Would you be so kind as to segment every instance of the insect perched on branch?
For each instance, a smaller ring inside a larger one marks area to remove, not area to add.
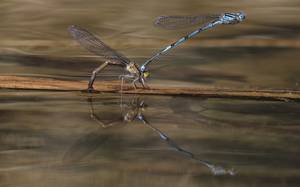
[[[196,17],[184,16],[161,16],[155,21],[156,25],[166,28],[176,28],[176,26],[188,25],[192,25],[201,21],[210,20],[198,29],[190,34],[186,35],[170,45],[164,48],[147,60],[140,66],[136,63],[130,60],[121,54],[111,48],[103,42],[99,38],[88,31],[78,26],[70,26],[69,31],[74,38],[76,40],[84,47],[89,51],[95,54],[104,58],[105,62],[95,69],[93,70],[88,86],[88,90],[89,92],[93,91],[93,84],[95,80],[97,74],[102,70],[109,65],[115,65],[122,66],[127,73],[127,74],[118,76],[122,79],[122,85],[124,80],[124,79],[131,80],[134,88],[137,88],[137,82],[141,84],[144,89],[148,87],[145,82],[145,80],[150,74],[148,70],[148,65],[155,59],[164,54],[171,49],[172,49],[191,38],[204,31],[214,27],[221,24],[235,24],[240,22],[245,19],[245,15],[242,11],[237,13],[226,13],[218,15]]]

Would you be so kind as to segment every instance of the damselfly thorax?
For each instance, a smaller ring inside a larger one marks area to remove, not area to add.
[[[130,64],[126,65],[126,69],[130,74],[136,76],[134,77],[138,77],[142,76],[142,75],[137,64],[133,62],[129,62],[129,63]]]
[[[130,79],[132,80],[132,84],[134,88],[137,88],[136,82],[138,82],[143,86],[141,87],[145,88],[147,87],[145,82],[145,78],[147,78],[148,74],[147,72],[142,72],[137,64],[131,61],[126,65],[125,69],[128,73],[129,74],[121,75],[120,78],[122,79],[121,90],[122,91],[123,82],[124,77],[126,79]]]

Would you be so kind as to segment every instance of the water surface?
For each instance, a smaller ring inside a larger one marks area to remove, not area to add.
[[[207,99],[174,97],[146,96],[142,97],[123,95],[122,102],[119,95],[106,94],[93,96],[77,92],[70,93],[60,92],[14,91],[1,91],[1,100],[0,130],[1,158],[0,169],[1,183],[5,186],[51,186],[55,185],[72,186],[137,186],[141,185],[148,186],[208,186],[217,185],[240,186],[299,186],[299,145],[300,141],[299,130],[299,105],[295,103],[251,101],[242,100]],[[140,111],[144,118],[150,124],[173,141],[169,144],[161,138],[159,134],[137,119],[130,121],[128,117],[134,115],[137,108],[142,101],[144,107]],[[209,168],[199,162],[200,159],[218,167],[235,172],[233,176],[229,174],[215,176]]]

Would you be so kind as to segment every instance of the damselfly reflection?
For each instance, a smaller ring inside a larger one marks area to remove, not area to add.
[[[93,103],[93,99],[92,97],[88,98],[88,101],[90,105],[90,117],[100,125],[104,128],[110,127],[116,125],[132,122],[136,120],[143,121],[147,122],[146,121],[145,117],[143,116],[143,112],[145,109],[146,105],[142,99],[141,101],[139,97],[135,97],[128,103],[123,103],[123,99],[121,98],[124,96],[121,96],[120,113],[121,115],[117,117],[115,116],[113,117],[115,118],[109,121],[104,121],[95,113],[95,109]]]
[[[113,118],[116,119],[108,123],[101,120],[101,117],[96,114],[93,102],[93,98],[91,96],[88,100],[90,105],[90,117],[94,120],[104,128],[111,127],[115,125],[118,125],[130,123],[134,121],[139,121],[158,135],[160,139],[164,142],[173,150],[187,158],[192,160],[195,162],[205,166],[210,169],[211,172],[215,175],[233,175],[236,173],[231,169],[225,169],[222,167],[214,164],[210,162],[199,158],[192,152],[185,149],[180,146],[165,133],[158,128],[153,125],[148,121],[143,113],[146,110],[147,106],[144,101],[144,100],[139,97],[135,97],[127,103],[123,104],[121,102],[121,118]]]

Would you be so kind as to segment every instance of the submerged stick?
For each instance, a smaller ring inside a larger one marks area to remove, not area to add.
[[[150,85],[149,89],[135,89],[130,85],[123,85],[123,93],[132,94],[167,95],[190,96],[208,97],[225,98],[231,98],[265,100],[300,100],[300,91],[290,90],[261,90],[255,89],[251,90],[241,89],[240,90],[227,88],[221,88],[200,86],[196,87],[184,87],[162,86]],[[87,87],[87,81],[59,80],[48,78],[25,77],[19,76],[0,76],[0,88],[5,89],[18,89],[41,90],[66,91],[84,91]],[[103,92],[107,92],[120,93],[120,81],[96,81],[94,88],[98,91]]]

